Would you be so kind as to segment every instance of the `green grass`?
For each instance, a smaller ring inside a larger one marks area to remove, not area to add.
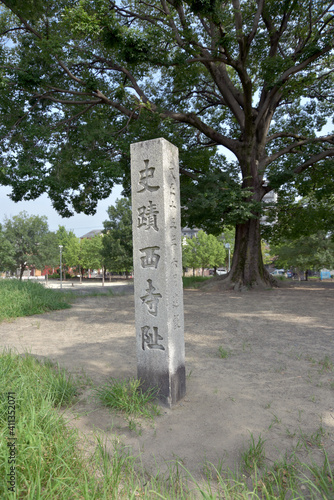
[[[16,464],[16,498],[60,498],[64,489],[74,490],[78,481],[85,481],[81,469],[75,447],[75,436],[73,431],[66,427],[65,423],[55,408],[65,404],[68,405],[74,400],[77,389],[71,378],[62,370],[50,363],[40,363],[30,355],[22,356],[16,355],[10,352],[3,352],[0,358],[0,386],[2,391],[0,405],[0,477],[5,478],[9,471],[7,442],[10,438],[7,419],[8,405],[7,392],[15,393],[15,410]],[[8,490],[6,482],[2,481],[0,485],[0,498],[15,498]],[[69,473],[68,463],[74,463],[77,474]],[[64,498],[71,498],[71,494],[67,494]]]
[[[319,361],[319,365],[321,366],[321,371],[332,371],[334,367],[334,365],[332,361],[328,355],[326,355],[323,359]]]
[[[223,359],[227,358],[228,356],[229,358],[230,353],[229,351],[223,348],[223,346],[219,346],[218,350],[219,354],[219,357]]]
[[[199,276],[191,276],[189,277],[184,277],[182,278],[183,282],[183,287],[186,288],[196,288],[200,287],[203,283],[204,282],[211,278],[212,277],[203,276],[205,277]]]
[[[321,444],[322,427],[309,437],[302,435],[306,445],[312,441],[312,447],[317,446],[323,458],[320,464],[305,464],[297,460],[294,452],[282,459],[275,461],[266,459],[264,440],[260,436],[256,441],[252,435],[234,472],[224,468],[221,460],[216,468],[212,463],[205,463],[204,477],[199,483],[179,458],[167,463],[167,472],[156,471],[154,475],[143,469],[140,459],[136,457],[116,438],[112,444],[105,442],[97,435],[95,445],[89,447],[76,431],[68,426],[62,416],[62,405],[70,405],[77,400],[78,384],[64,370],[49,361],[40,362],[30,355],[21,356],[5,350],[0,356],[0,385],[2,392],[0,396],[0,478],[7,478],[10,471],[8,462],[10,437],[8,423],[8,392],[15,393],[15,425],[14,429],[16,453],[15,462],[15,493],[9,492],[6,479],[0,480],[0,498],[8,499],[45,500],[159,500],[185,500],[202,499],[209,500],[318,499],[328,500],[334,498],[333,466]],[[120,406],[119,401],[127,393],[140,393],[136,381],[114,381],[112,385],[117,402],[115,407],[126,412],[135,411],[129,403]],[[143,414],[143,402],[140,402],[139,415]]]
[[[0,301],[1,305],[0,312],[0,321],[8,320],[23,316],[30,316],[36,314],[40,314],[48,311],[67,308],[71,307],[69,302],[72,300],[73,294],[67,292],[63,293],[58,291],[47,289],[41,284],[29,281],[9,280],[2,279],[0,282]]]
[[[133,378],[126,380],[121,380],[112,378],[108,383],[103,386],[96,389],[96,392],[102,404],[112,409],[122,412],[128,416],[141,417],[152,419],[155,416],[160,414],[160,408],[152,402],[157,398],[158,391],[155,389],[151,389],[144,391],[141,388],[141,381],[137,379]]]
[[[256,444],[252,433],[251,438],[250,444],[247,450],[242,453],[242,459],[245,467],[247,471],[251,471],[263,466],[265,462],[265,457],[264,442],[260,435]]]

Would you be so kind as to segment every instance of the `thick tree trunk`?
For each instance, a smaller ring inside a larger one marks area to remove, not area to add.
[[[235,244],[232,264],[230,272],[225,279],[227,284],[237,290],[244,290],[254,288],[265,288],[277,286],[277,282],[269,273],[265,268],[263,262],[261,248],[261,244],[260,223],[259,219],[251,219],[245,223],[237,225],[236,230]]]

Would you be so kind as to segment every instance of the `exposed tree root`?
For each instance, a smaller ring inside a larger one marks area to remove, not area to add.
[[[272,276],[266,271],[263,278],[259,275],[256,280],[251,283],[246,285],[242,277],[233,281],[231,273],[223,276],[216,276],[209,280],[204,283],[201,287],[202,290],[219,291],[233,290],[237,291],[241,291],[264,290],[270,288],[275,288],[279,287],[279,282]]]

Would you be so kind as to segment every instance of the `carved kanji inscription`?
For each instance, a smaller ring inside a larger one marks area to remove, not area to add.
[[[155,252],[161,248],[157,246],[153,246],[151,247],[147,247],[140,249],[140,252],[144,253],[144,255],[140,257],[141,262],[141,266],[142,268],[146,268],[157,269],[160,258],[160,255]]]
[[[156,288],[152,285],[152,280],[148,278],[147,283],[148,283],[148,287],[146,290],[147,294],[141,297],[142,302],[147,306],[148,313],[154,316],[157,316],[158,312],[158,308],[159,298],[162,298],[162,295],[160,293],[156,292]]]
[[[145,347],[149,349],[164,350],[165,350],[164,346],[158,342],[161,340],[164,340],[162,336],[158,334],[158,327],[143,326],[141,329],[142,333],[142,349],[145,350]]]
[[[139,190],[136,192],[141,193],[145,191],[153,192],[158,190],[161,186],[157,186],[151,185],[151,181],[153,180],[154,176],[155,168],[153,167],[149,167],[149,160],[144,160],[145,168],[139,171],[140,176],[139,183],[142,187],[143,188]]]
[[[140,228],[144,227],[146,231],[151,228],[158,232],[159,229],[157,223],[157,219],[159,212],[157,208],[156,204],[152,203],[150,200],[147,206],[143,205],[137,209],[138,213],[138,223],[137,227]]]

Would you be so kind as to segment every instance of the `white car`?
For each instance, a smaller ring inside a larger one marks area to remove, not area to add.
[[[275,269],[274,271],[270,273],[271,275],[276,276],[284,276],[285,274],[285,270],[283,269]]]
[[[224,268],[219,268],[216,270],[216,274],[218,275],[222,275],[227,274],[227,270]]]

